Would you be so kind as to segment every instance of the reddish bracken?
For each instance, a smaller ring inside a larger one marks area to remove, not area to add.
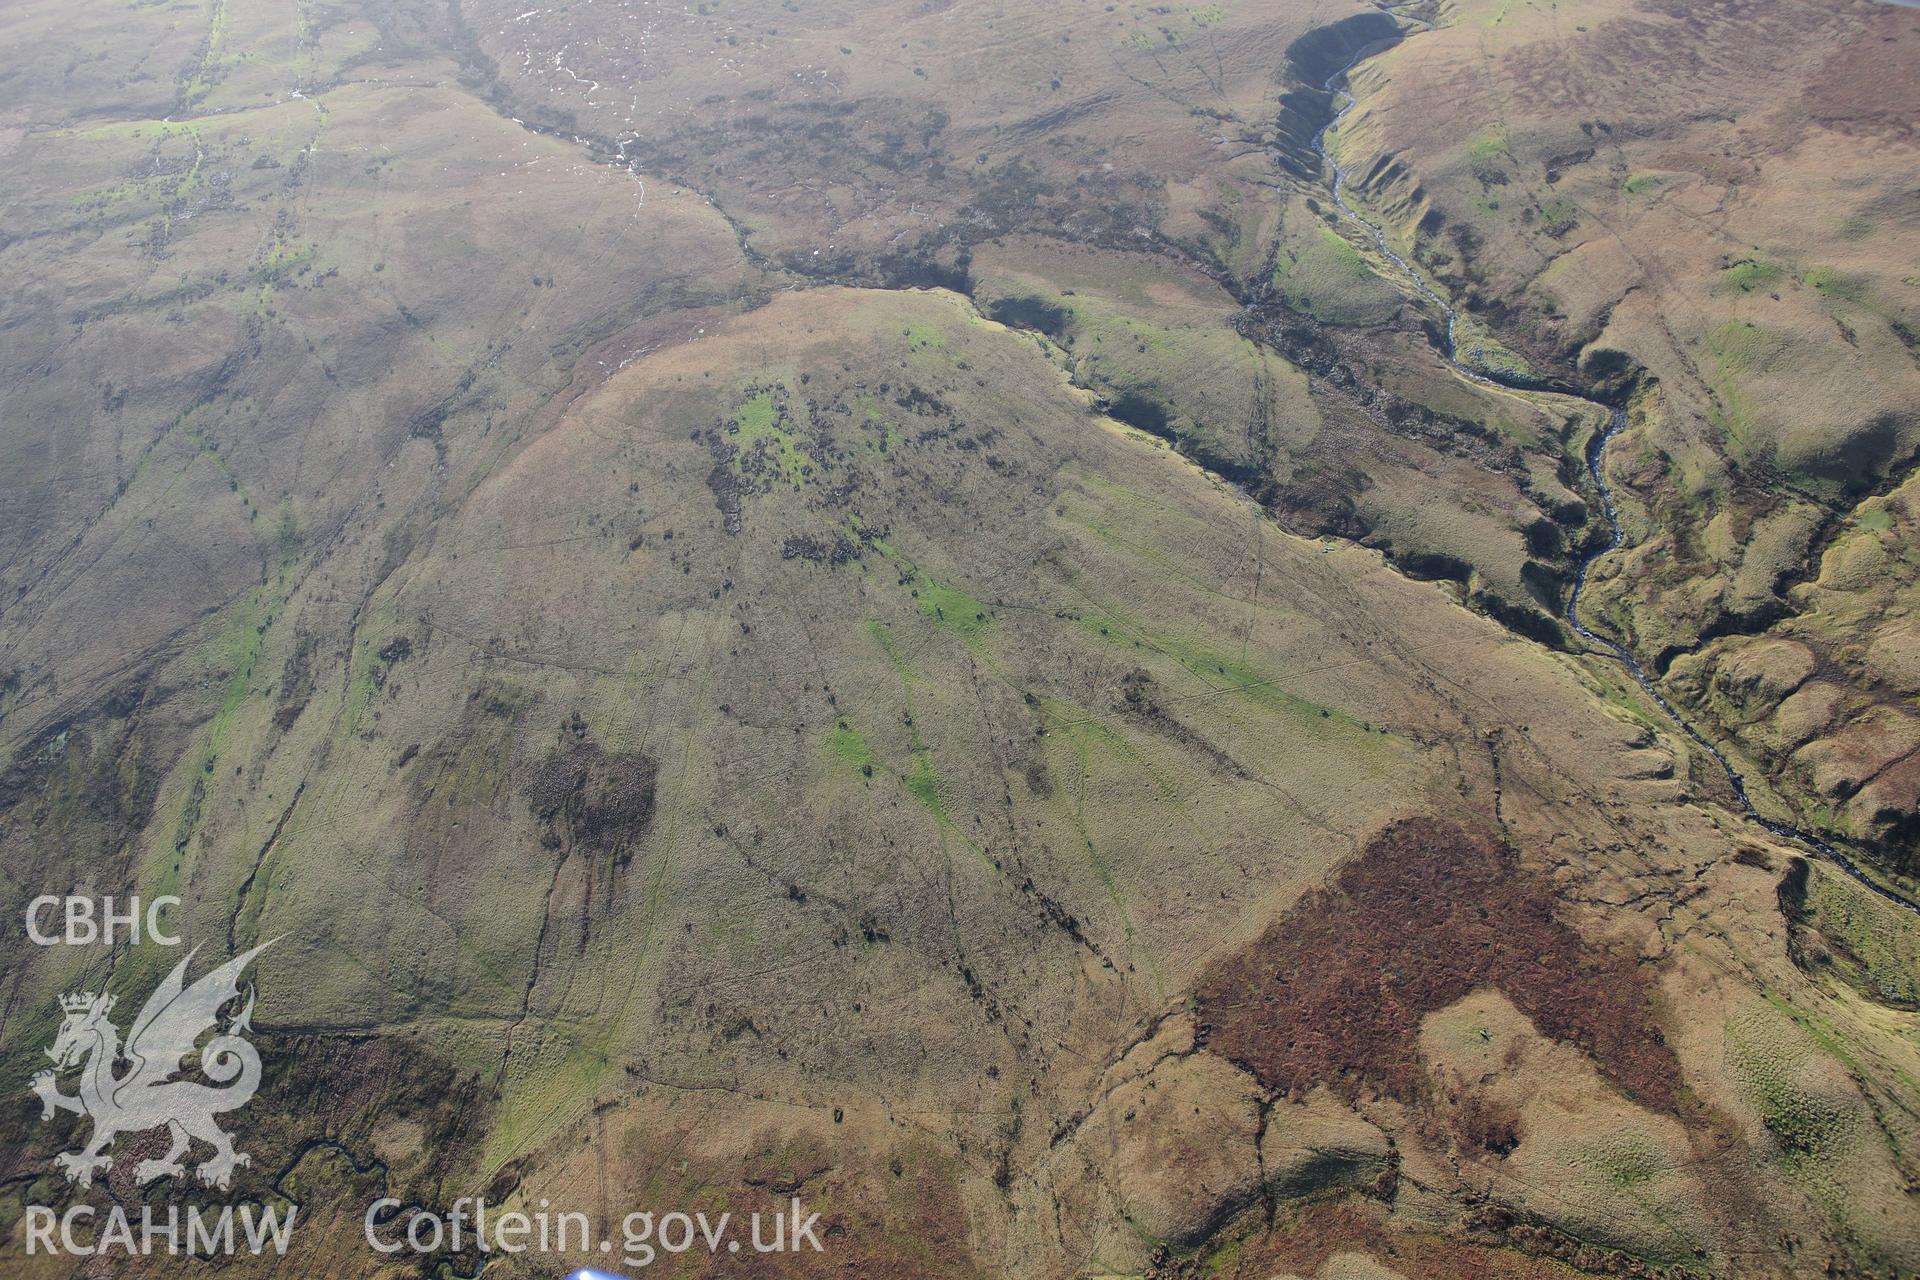
[[[1250,945],[1206,974],[1195,993],[1206,1045],[1252,1072],[1269,1089],[1300,1092],[1322,1082],[1350,1097],[1367,1087],[1408,1100],[1419,1096],[1426,1073],[1416,1054],[1421,1019],[1481,987],[1498,988],[1544,1033],[1584,1050],[1620,1091],[1650,1108],[1674,1110],[1679,1077],[1676,1060],[1652,1021],[1649,991],[1633,960],[1596,949],[1556,916],[1551,884],[1489,839],[1430,818],[1396,822],[1374,837],[1357,860],[1343,868],[1332,887],[1312,893]]]

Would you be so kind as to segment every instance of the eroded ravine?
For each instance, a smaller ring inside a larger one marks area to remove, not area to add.
[[[1706,751],[1718,764],[1747,816],[1771,834],[1800,844],[1834,864],[1864,888],[1909,911],[1920,915],[1920,904],[1869,874],[1849,855],[1813,833],[1767,817],[1753,803],[1746,780],[1727,754],[1695,727],[1661,691],[1628,647],[1589,628],[1580,619],[1580,601],[1595,562],[1623,546],[1624,537],[1612,491],[1606,480],[1604,464],[1607,448],[1628,423],[1625,408],[1559,390],[1550,391],[1476,368],[1461,358],[1458,343],[1459,312],[1392,247],[1383,228],[1363,215],[1345,197],[1350,175],[1327,149],[1326,138],[1359,103],[1345,85],[1352,67],[1399,42],[1394,40],[1364,46],[1323,84],[1334,97],[1338,109],[1314,136],[1312,144],[1330,177],[1329,192],[1339,212],[1366,232],[1384,258],[1391,263],[1418,296],[1436,307],[1445,320],[1445,340],[1438,353],[1457,374],[1480,384],[1564,399],[1607,418],[1607,426],[1592,438],[1586,451],[1586,465],[1608,524],[1608,540],[1580,557],[1566,607],[1566,617],[1573,630],[1596,650],[1619,661],[1646,694],[1690,740]],[[1427,23],[1417,22],[1409,35],[1433,30]]]

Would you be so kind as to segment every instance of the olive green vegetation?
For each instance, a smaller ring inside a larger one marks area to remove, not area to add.
[[[1290,237],[1280,251],[1272,274],[1273,282],[1288,305],[1324,323],[1340,325],[1370,325],[1387,320],[1399,307],[1402,299],[1394,286],[1380,277],[1359,250],[1328,226],[1318,225],[1309,236]]]

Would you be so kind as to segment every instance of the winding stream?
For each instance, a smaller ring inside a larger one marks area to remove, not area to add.
[[[1624,537],[1612,491],[1604,476],[1604,452],[1627,423],[1625,409],[1555,390],[1548,393],[1608,414],[1608,425],[1590,440],[1585,461],[1608,523],[1609,539],[1580,559],[1566,608],[1566,620],[1583,640],[1621,663],[1641,688],[1684,733],[1718,763],[1748,817],[1774,835],[1799,844],[1830,861],[1866,889],[1909,912],[1920,914],[1920,904],[1867,874],[1852,857],[1812,833],[1764,816],[1751,800],[1745,778],[1720,748],[1706,738],[1662,693],[1629,648],[1588,628],[1579,617],[1579,603],[1593,565],[1602,557],[1622,547]],[[1382,255],[1395,266],[1418,295],[1434,305],[1446,319],[1445,344],[1440,353],[1455,372],[1479,384],[1541,394],[1543,389],[1492,375],[1463,361],[1457,344],[1459,314],[1390,244],[1382,228],[1364,217],[1344,196],[1351,175],[1333,158],[1326,145],[1327,135],[1357,106],[1357,99],[1344,85],[1353,66],[1398,41],[1367,45],[1327,80],[1323,87],[1336,98],[1337,111],[1313,138],[1312,146],[1331,175],[1330,194],[1340,213],[1366,231]],[[1415,33],[1432,27],[1421,23]]]

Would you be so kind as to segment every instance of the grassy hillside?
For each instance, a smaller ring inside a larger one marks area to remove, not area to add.
[[[207,1262],[28,1256],[28,1205],[237,1202],[300,1208],[295,1253],[220,1264],[224,1275],[546,1275],[612,1263],[589,1242],[518,1258],[374,1256],[362,1221],[382,1195],[437,1212],[482,1193],[494,1207],[749,1213],[801,1199],[823,1216],[826,1250],[752,1262],[769,1274],[952,1277],[1903,1274],[1920,1263],[1910,1209],[1920,1131],[1912,921],[1742,816],[1723,772],[1614,665],[1577,652],[1556,618],[1598,523],[1579,463],[1600,418],[1571,400],[1464,380],[1436,354],[1433,316],[1299,162],[1328,68],[1386,30],[1372,7],[935,4],[208,4],[16,4],[0,15],[0,417],[0,913],[17,922],[37,894],[171,894],[196,967],[262,943],[252,1024],[265,1079],[231,1128],[252,1159],[226,1193],[134,1176],[165,1139],[126,1135],[89,1191],[55,1170],[87,1122],[41,1119],[33,1084],[73,990],[112,992],[121,1029],[179,954],[160,947],[37,948],[6,932],[0,1250],[8,1275],[203,1275]],[[1797,601],[1765,637],[1729,628],[1661,668],[1791,798],[1830,793],[1833,826],[1900,822],[1908,486],[1888,469],[1859,493],[1778,404],[1811,355],[1800,310],[1892,309],[1890,213],[1871,235],[1729,258],[1659,305],[1714,344],[1750,449],[1805,463],[1747,506],[1657,488],[1669,443],[1694,430],[1645,377],[1615,462],[1633,547],[1588,602],[1648,646],[1694,584]],[[1444,264],[1418,218],[1398,220],[1438,283],[1482,298],[1475,324],[1544,371],[1627,377],[1656,363],[1623,337],[1585,345],[1498,308],[1492,233]],[[1367,73],[1411,77],[1419,51],[1566,16],[1465,7]],[[1427,124],[1469,170],[1508,166],[1524,130],[1478,136],[1434,109]],[[1356,154],[1390,136],[1385,78],[1337,143]],[[1665,199],[1679,170],[1645,161],[1616,185],[1620,202]],[[1838,369],[1835,419],[1902,390]],[[1822,558],[1798,588],[1758,564],[1806,546]],[[1410,177],[1380,171],[1370,207],[1406,213]],[[654,1264],[674,1276],[740,1269],[698,1251]],[[1731,476],[1729,448],[1699,443],[1688,464]],[[1860,362],[1893,352],[1859,320]],[[1419,197],[1451,209],[1442,169]]]

